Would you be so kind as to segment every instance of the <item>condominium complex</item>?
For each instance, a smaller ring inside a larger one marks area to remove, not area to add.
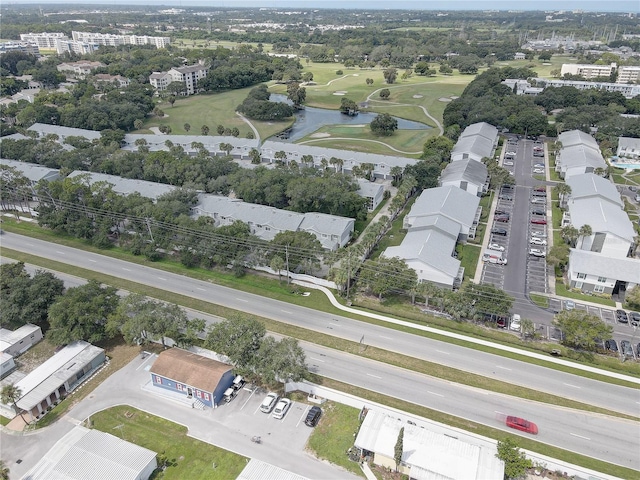
[[[617,83],[637,83],[640,79],[640,66],[622,66],[618,68],[617,77]]]
[[[609,77],[616,68],[617,66],[614,62],[609,65],[585,64],[563,64],[561,70],[561,76],[564,76],[565,74],[578,75],[588,79],[600,77]]]
[[[176,82],[180,82],[184,84],[186,94],[190,95],[196,93],[197,89],[197,82],[201,79],[206,77],[208,73],[208,68],[200,63],[195,65],[173,68],[166,72],[153,72],[149,78],[151,85],[159,91],[165,90],[170,83]]]
[[[14,52],[16,51],[34,55],[39,56],[39,49],[37,45],[33,43],[27,42],[5,42],[0,44],[0,54],[10,52]]]
[[[104,34],[98,33],[72,31],[73,40],[93,44],[108,46],[131,45],[153,45],[157,48],[164,48],[170,45],[170,37],[160,37],[129,35]]]
[[[36,44],[38,48],[45,49],[57,49],[57,41],[67,39],[66,35],[63,33],[57,32],[51,33],[45,32],[43,33],[35,33],[21,34],[20,38],[22,42],[27,42]]]

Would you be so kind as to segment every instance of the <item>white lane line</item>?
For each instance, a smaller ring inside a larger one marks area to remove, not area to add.
[[[236,297],[236,300],[241,301],[247,303],[248,303],[248,300]]]
[[[65,253],[60,251],[57,251],[55,252],[61,255],[65,255]]]
[[[583,439],[588,440],[589,442],[590,438],[580,435],[576,434],[575,434],[570,432],[570,435]]]
[[[163,281],[166,281],[166,278],[160,277],[156,277],[159,279]]]
[[[441,350],[436,350],[437,353],[446,354],[446,355],[450,355],[450,352],[440,351]]]
[[[337,323],[329,322],[330,325],[337,326],[341,326]]]
[[[34,247],[34,245],[29,243],[26,243],[27,246]]]
[[[202,291],[206,291],[206,289],[200,287],[196,287],[196,289]]]
[[[326,360],[322,360],[314,357],[309,357],[313,360],[324,363],[325,361]]]
[[[132,270],[123,267],[121,268],[125,271],[129,271],[129,272]]]
[[[498,365],[496,365],[496,369],[497,368],[505,370],[511,371],[512,369]]]
[[[284,310],[281,310],[282,312],[288,314],[292,314],[292,312]]]
[[[383,378],[382,377],[367,373],[369,374],[366,375],[379,379]]]
[[[392,340],[392,338],[381,335],[378,336],[381,338]]]
[[[429,391],[426,392],[429,393],[429,394],[441,397],[444,397],[444,395],[437,393]]]
[[[581,389],[581,387],[566,383],[563,384],[569,387],[580,389]]]
[[[96,260],[88,259],[89,261],[93,263],[97,263],[97,261]]]

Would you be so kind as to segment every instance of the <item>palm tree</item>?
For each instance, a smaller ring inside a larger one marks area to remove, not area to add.
[[[9,480],[9,473],[10,473],[9,469],[5,464],[3,460],[0,460],[0,480]]]
[[[301,161],[305,166],[309,166],[309,167],[313,166],[314,162],[314,159],[312,155],[307,155],[302,155],[301,160]]]
[[[5,404],[12,404],[16,412],[18,412],[25,423],[27,423],[22,414],[22,410],[16,404],[18,400],[22,397],[22,393],[21,389],[13,384],[5,384],[0,391],[0,401]]]
[[[561,235],[563,239],[573,247],[580,233],[578,229],[571,225],[567,225],[561,229]]]
[[[568,184],[564,183],[558,183],[554,188],[556,193],[558,194],[560,205],[562,209],[566,199],[565,197],[571,193],[571,188]]]
[[[276,164],[280,165],[284,165],[286,163],[287,159],[287,155],[285,151],[279,151],[274,154],[274,158],[276,159]]]

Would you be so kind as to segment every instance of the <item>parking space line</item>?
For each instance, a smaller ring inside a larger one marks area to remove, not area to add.
[[[296,424],[296,426],[297,428],[306,416],[308,411],[311,407],[310,405],[306,405],[304,409],[302,414]]]
[[[253,396],[257,390],[257,388],[254,388],[251,392],[250,396],[247,399],[242,405],[240,409],[242,410]]]

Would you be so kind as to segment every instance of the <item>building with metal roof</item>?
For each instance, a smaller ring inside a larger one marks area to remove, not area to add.
[[[584,292],[590,292],[606,294],[621,294],[633,287],[640,285],[640,259],[627,257],[619,258],[603,255],[597,252],[579,249],[570,249],[569,262],[567,269],[567,276],[570,287],[579,289]]]
[[[283,469],[265,462],[252,458],[247,464],[236,480],[309,480],[305,477]]]
[[[16,403],[18,408],[28,413],[32,420],[36,419],[43,415],[48,408],[71,392],[87,379],[105,363],[105,350],[83,341],[75,341],[66,346],[15,384],[22,391],[22,396]]]
[[[580,130],[571,130],[563,132],[558,135],[557,141],[562,144],[562,148],[566,148],[574,146],[586,146],[591,148],[599,152],[599,147],[594,137],[589,134],[584,132]]]
[[[97,480],[147,480],[157,467],[156,452],[147,449],[126,441],[110,434],[80,426],[76,426],[56,443],[32,469],[23,476],[21,480],[84,480],[88,479]]]
[[[475,444],[460,440],[453,436],[435,432],[419,426],[409,424],[399,419],[374,410],[368,410],[355,439],[355,445],[365,456],[372,455],[374,464],[394,469],[396,468],[394,451],[400,430],[404,427],[402,459],[398,470],[414,480],[451,480],[455,479],[476,480],[502,480],[504,476],[504,463],[496,457],[497,448],[484,442]]]
[[[201,409],[205,406],[213,407],[221,402],[226,389],[230,387],[235,377],[232,366],[192,352],[178,348],[171,348],[160,353],[150,369],[152,383],[156,387],[183,395],[194,402],[193,406]]]
[[[367,179],[357,179],[359,187],[357,192],[359,196],[363,197],[366,201],[367,210],[371,212],[371,211],[375,210],[382,201],[384,197],[384,186],[381,184],[368,181]]]
[[[20,355],[37,343],[42,340],[43,336],[41,328],[39,326],[32,324],[26,324],[13,331],[4,328],[0,328],[0,351],[11,355],[15,357]]]
[[[449,163],[440,175],[439,186],[454,186],[480,197],[488,188],[488,171],[486,166],[481,162],[469,158]]]
[[[0,355],[0,379],[3,378],[15,369],[16,365],[13,356],[1,350]]]
[[[227,144],[233,146],[229,154],[236,158],[245,159],[249,159],[250,150],[259,148],[259,140],[255,139],[238,138],[231,136],[187,135],[165,135],[143,134],[126,134],[121,145],[123,150],[132,151],[138,151],[142,145],[150,150],[148,151],[169,151],[171,145],[181,147],[188,155],[196,155],[202,146],[205,150],[214,155],[225,155],[228,153],[220,148],[220,144]]]
[[[128,195],[138,193],[143,197],[151,199],[155,201],[163,195],[175,191],[177,187],[165,184],[143,180],[129,179],[118,176],[106,174],[83,171],[76,170],[70,173],[67,178],[79,178],[88,185],[92,186],[100,182],[104,182],[108,184],[112,185],[113,191],[122,195]]]
[[[61,178],[59,170],[21,161],[4,159],[0,159],[0,164],[9,167],[14,168],[31,182],[32,185],[37,184],[40,180],[51,181]]]
[[[610,202],[622,208],[625,206],[618,191],[614,183],[610,180],[592,173],[570,176],[565,183],[571,187],[571,193],[567,195],[567,201],[570,199],[576,200],[580,199],[597,197]]]
[[[323,168],[323,159],[327,166],[350,174],[355,166],[359,167],[365,164],[373,164],[373,177],[384,179],[391,178],[391,168],[396,167],[404,168],[418,162],[414,159],[409,158],[327,148],[308,145],[294,144],[267,140],[262,144],[261,151],[263,160],[273,163],[277,160],[276,153],[281,151],[285,152],[288,161],[294,160],[300,165],[304,164],[302,157],[308,155],[312,157],[314,166]],[[331,159],[341,159],[342,164],[331,163]]]
[[[483,157],[493,158],[494,153],[497,146],[498,138],[498,132],[497,128],[485,122],[481,122],[467,126],[458,139],[451,153],[451,161],[454,162],[467,159],[471,159],[476,161],[481,162]]]
[[[63,143],[66,138],[73,136],[82,137],[90,141],[101,139],[101,133],[98,131],[84,129],[39,123],[35,123],[26,130],[32,131],[37,133],[40,138],[50,134],[57,135],[59,143]]]
[[[599,150],[596,150],[587,145],[574,145],[569,147],[564,147],[557,153],[555,169],[564,180],[568,179],[572,176],[587,173],[592,173],[598,169],[606,169],[607,165]]]
[[[288,231],[307,231],[317,237],[324,249],[333,250],[342,247],[349,241],[353,233],[355,219],[313,212],[301,213],[278,209],[274,207],[249,203],[237,199],[207,194],[200,194],[198,204],[192,208],[192,214],[195,218],[206,216],[213,218],[216,226],[230,225],[237,221],[241,221],[249,225],[251,233],[264,240],[271,241],[278,233]]]
[[[625,159],[640,160],[640,138],[623,137],[619,137],[617,151],[616,155],[620,158]]]

